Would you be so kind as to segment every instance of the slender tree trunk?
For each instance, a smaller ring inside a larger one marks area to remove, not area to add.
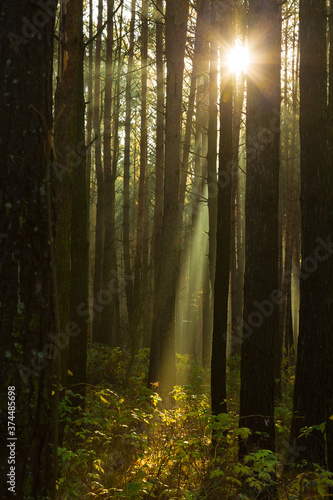
[[[97,30],[99,34],[96,39],[95,58],[94,98],[93,121],[94,131],[96,139],[95,144],[95,162],[97,185],[97,201],[96,212],[95,235],[95,259],[94,278],[93,295],[95,300],[102,289],[103,252],[104,244],[104,177],[102,165],[102,155],[101,146],[102,142],[100,126],[101,69],[101,48],[102,44],[101,35],[101,31],[103,19],[103,1],[99,0],[98,7],[98,17]],[[103,333],[101,329],[100,315],[102,308],[99,306],[94,309],[93,316],[93,342],[103,342]]]
[[[295,270],[299,266],[300,256],[300,184],[299,151],[299,146],[295,147],[300,143],[296,139],[296,135],[299,131],[297,114],[298,108],[299,73],[299,49],[298,28],[298,16],[295,15],[294,25],[293,48],[293,60],[294,62],[292,75],[293,87],[293,105],[291,143],[291,160],[290,164],[292,175],[291,179],[292,185],[292,190],[290,194],[292,199],[292,220],[291,224],[292,242],[292,258],[291,269],[286,270],[287,273]],[[297,332],[295,326],[295,320],[293,316],[293,335],[292,351],[289,355],[289,359],[295,359],[295,340],[297,336]],[[291,275],[288,275],[291,289],[292,285]],[[292,290],[292,297],[295,301],[294,293]],[[298,317],[299,309],[296,315]],[[296,162],[296,156],[298,159]]]
[[[328,364],[329,372],[328,370],[327,413],[327,421],[326,425],[327,439],[327,463],[329,471],[333,472],[333,263],[331,258],[329,262],[328,284],[327,288],[328,292],[328,317],[329,325],[328,353],[329,355]],[[330,37],[329,70],[329,96],[328,119],[328,157],[326,202],[328,218],[328,226],[329,234],[333,234],[333,199],[332,195],[333,181],[332,170],[328,167],[332,165],[333,155],[333,3],[330,1],[329,33]],[[333,485],[328,491],[333,498]]]
[[[240,426],[248,428],[253,432],[246,442],[241,439],[240,446],[240,457],[260,447],[274,451],[274,358],[275,340],[278,333],[278,305],[281,298],[278,288],[278,207],[279,185],[280,94],[281,11],[279,3],[275,0],[250,0],[248,16],[249,36],[249,45],[255,57],[252,63],[247,85],[247,159],[246,182],[246,235],[244,301],[244,316],[241,367]]]
[[[76,30],[77,22],[73,8],[74,2],[65,3],[60,1],[60,18],[58,56],[58,65],[57,86],[55,94],[55,120],[54,142],[56,154],[55,173],[55,204],[57,216],[55,231],[55,255],[56,259],[60,325],[62,332],[70,319],[71,271],[71,257],[70,253],[73,182],[74,168],[83,160],[77,152],[77,140],[76,133],[78,110],[78,95],[77,90],[79,62],[79,45]],[[68,358],[68,345],[62,350],[61,363],[61,384],[65,388],[67,384]]]
[[[70,319],[80,333],[70,337],[69,345],[68,368],[72,373],[71,382],[74,387],[74,392],[86,397],[86,370],[89,321],[77,312],[78,305],[89,300],[89,211],[88,184],[85,151],[85,139],[84,135],[85,111],[83,66],[84,54],[83,29],[83,8],[81,0],[72,0],[66,4],[68,9],[71,3],[73,19],[73,30],[71,34],[76,42],[75,61],[76,65],[75,78],[76,76],[75,87],[76,101],[76,135],[77,153],[79,146],[81,151],[80,161],[76,166],[74,172],[74,186],[72,201],[71,242],[71,298],[70,302],[71,312]],[[84,409],[85,401],[78,398],[73,404]]]
[[[290,244],[287,208],[289,189],[289,174],[290,170],[289,161],[289,115],[288,92],[288,52],[289,36],[288,32],[289,26],[289,20],[287,17],[284,33],[284,43],[283,80],[283,114],[284,118],[283,143],[283,161],[281,164],[279,174],[279,289],[284,293],[279,308],[279,328],[276,341],[275,360],[275,399],[280,401],[282,397],[281,376],[283,353],[283,342],[286,320],[287,290],[287,284],[284,280],[284,274],[286,270],[290,268],[291,249]]]
[[[206,303],[209,310],[205,311],[204,319],[205,327],[204,329],[205,333],[203,340],[203,364],[206,366],[210,365],[211,360],[212,342],[212,327],[213,323],[212,312],[212,306],[214,294],[215,267],[216,259],[216,243],[217,221],[217,157],[217,111],[218,89],[218,61],[217,4],[216,0],[211,0],[210,5],[209,21],[210,27],[209,80],[208,113],[207,148],[207,183],[209,240],[208,251],[209,281],[209,293],[206,299]]]
[[[124,2],[121,5],[118,40],[117,55],[118,60],[115,83],[115,92],[116,96],[114,112],[113,139],[113,155],[111,176],[110,193],[111,205],[110,216],[112,236],[110,247],[110,264],[112,276],[111,277],[113,285],[112,298],[112,315],[111,336],[113,345],[120,347],[125,343],[121,333],[120,320],[120,306],[119,283],[118,264],[116,242],[116,184],[118,164],[119,148],[119,128],[120,122],[119,118],[120,112],[120,84],[122,69],[121,46],[122,48],[123,18],[123,14]]]
[[[245,75],[242,73],[238,79],[234,95],[233,126],[233,159],[232,182],[231,205],[231,225],[232,229],[231,234],[231,302],[231,346],[230,351],[232,356],[236,355],[240,355],[241,349],[242,327],[241,323],[243,292],[240,261],[241,259],[241,245],[239,245],[240,235],[242,229],[241,218],[239,175],[239,139],[241,126],[245,84]]]
[[[133,291],[130,246],[130,157],[131,135],[131,123],[132,101],[131,94],[133,63],[134,40],[135,18],[135,12],[136,0],[132,0],[131,7],[130,36],[128,60],[128,66],[126,78],[126,107],[125,130],[124,172],[123,217],[123,242],[124,260],[125,282],[125,288],[127,304],[127,308],[128,324],[133,312],[133,299],[132,295]]]
[[[88,97],[87,112],[86,139],[87,149],[86,156],[87,178],[87,189],[88,191],[87,196],[90,207],[90,182],[92,162],[92,142],[93,108],[93,43],[90,41],[88,51],[88,75],[87,79],[88,93]],[[89,0],[89,40],[91,40],[93,36],[93,0]]]
[[[220,108],[220,152],[219,161],[218,196],[216,250],[216,266],[214,290],[214,314],[211,371],[211,385],[212,411],[214,415],[227,412],[226,397],[226,352],[228,317],[229,280],[230,268],[231,200],[231,179],[229,171],[232,166],[233,151],[232,134],[232,76],[227,64],[228,55],[227,51],[233,42],[232,19],[232,6],[223,1],[221,6],[223,11],[220,21],[220,33],[225,42],[221,48],[221,85]]]
[[[302,427],[320,424],[326,421],[327,402],[328,332],[327,312],[325,304],[327,270],[327,261],[313,256],[325,254],[325,249],[320,246],[320,241],[326,241],[328,237],[326,222],[325,204],[326,180],[326,106],[327,98],[326,17],[326,0],[317,0],[315,9],[312,0],[300,0],[300,129],[301,151],[301,197],[302,219],[302,267],[300,275],[300,321],[291,432],[291,443],[297,443],[298,451],[295,461],[299,463],[303,460],[321,465],[325,464],[325,443],[322,433],[314,430],[308,437],[299,437]],[[316,404],[312,404],[315,397]]]
[[[208,152],[207,156],[208,168],[208,199],[209,221],[209,264],[211,288],[211,295],[213,296],[214,292],[216,257],[217,209],[217,194],[218,190],[217,185],[217,112],[218,90],[218,33],[217,4],[216,0],[211,0],[211,11],[210,15],[211,19],[210,56],[210,68],[209,75],[210,79],[209,92],[209,111],[208,134]]]
[[[163,173],[164,161],[164,137],[165,139],[164,126],[165,121],[164,112],[164,74],[163,51],[163,34],[164,30],[162,14],[163,10],[163,0],[156,0],[156,61],[157,83],[157,109],[156,132],[156,151],[155,196],[154,216],[153,237],[153,245],[152,249],[154,278],[154,287],[155,287],[157,276],[157,271],[160,265],[160,259],[163,217],[163,191],[164,177]]]
[[[168,393],[175,384],[175,341],[172,331],[172,326],[174,315],[177,275],[179,260],[179,208],[178,204],[180,160],[181,126],[182,98],[182,87],[189,1],[178,2],[174,0],[168,0],[166,7],[166,45],[167,79],[166,120],[165,173],[163,229],[162,238],[161,265],[158,271],[157,285],[155,295],[152,336],[151,351],[148,380],[148,386],[159,381],[162,393]]]
[[[0,149],[2,161],[0,172],[0,249],[1,261],[0,272],[1,392],[1,436],[5,440],[0,469],[3,498],[55,498],[55,482],[57,471],[57,457],[58,388],[60,371],[55,370],[60,358],[60,351],[52,339],[58,335],[59,324],[56,300],[55,265],[52,230],[54,219],[51,205],[50,166],[53,158],[52,133],[52,72],[54,25],[56,1],[48,5],[52,15],[48,15],[34,3],[3,0],[0,6],[1,31],[0,36],[1,49],[0,58],[1,77],[0,82],[1,109],[0,130]],[[15,452],[15,484],[8,483],[9,464],[8,459],[11,451]],[[10,418],[15,407],[14,420]],[[52,398],[52,389],[57,393]]]
[[[99,341],[106,345],[115,346],[114,331],[115,318],[113,312],[114,293],[113,292],[114,288],[109,286],[113,282],[115,269],[113,267],[112,257],[114,241],[115,222],[114,209],[115,200],[114,187],[114,180],[112,171],[111,130],[113,73],[113,10],[114,4],[113,0],[108,0],[107,5],[107,25],[106,48],[105,79],[104,122],[103,141],[104,181],[104,238],[102,268],[102,277],[101,288],[104,292],[103,303],[103,307],[100,313],[100,336]],[[113,155],[117,154],[114,150]]]
[[[140,124],[141,128],[140,133],[140,166],[139,189],[136,248],[134,267],[133,310],[130,325],[131,349],[132,353],[136,352],[141,343],[138,333],[138,329],[143,309],[143,292],[147,269],[143,270],[143,259],[145,224],[147,217],[147,144],[148,137],[147,128],[147,72],[148,50],[148,4],[147,0],[142,0],[141,25],[141,115]]]

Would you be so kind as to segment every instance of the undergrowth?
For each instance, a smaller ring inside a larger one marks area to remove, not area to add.
[[[73,410],[70,403],[72,393],[69,389],[60,406],[60,416],[64,429],[64,440],[59,450],[60,472],[57,487],[58,499],[92,498],[139,499],[175,499],[195,500],[247,499],[258,498],[265,492],[267,498],[279,491],[279,499],[314,499],[327,497],[328,486],[333,485],[333,475],[318,467],[310,472],[295,469],[287,475],[283,473],[283,467],[289,459],[291,449],[288,442],[288,435],[290,426],[293,374],[291,370],[284,372],[283,397],[276,410],[276,430],[277,454],[267,450],[260,450],[247,456],[241,464],[238,460],[238,438],[246,439],[251,430],[238,427],[239,359],[230,359],[228,369],[228,413],[214,418],[210,414],[208,374],[190,356],[178,355],[178,384],[172,392],[173,406],[167,409],[158,394],[146,388],[146,383],[149,353],[148,349],[140,350],[134,359],[119,350],[96,345],[88,352],[88,384],[85,411]],[[213,445],[211,438],[213,432],[214,438]]]

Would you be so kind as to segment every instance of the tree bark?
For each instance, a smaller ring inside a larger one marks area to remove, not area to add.
[[[211,5],[210,20],[211,24],[210,33],[211,31],[210,44],[210,67],[209,76],[210,80],[209,89],[209,110],[208,133],[208,151],[207,155],[208,169],[208,199],[209,221],[209,251],[208,255],[209,261],[209,271],[211,287],[211,295],[213,298],[214,292],[216,257],[216,243],[217,221],[217,196],[218,192],[217,183],[217,118],[218,86],[218,32],[217,4],[216,0],[212,0]]]
[[[329,323],[328,354],[328,370],[327,411],[326,431],[327,433],[327,463],[329,471],[333,472],[333,264],[331,258],[329,262],[329,268],[327,288],[328,319]],[[328,165],[332,166],[333,154],[333,4],[331,1],[330,6],[329,29],[330,52],[329,55],[329,95],[328,118]],[[329,234],[333,234],[333,198],[332,194],[333,180],[332,170],[327,168],[327,180],[326,203],[326,207],[328,227]],[[329,488],[329,493],[333,498],[333,485]]]
[[[126,106],[125,129],[124,171],[123,204],[123,244],[124,260],[125,282],[125,289],[127,305],[127,309],[128,325],[133,312],[133,288],[132,277],[130,235],[130,157],[131,135],[131,124],[132,102],[131,94],[133,63],[135,17],[135,10],[136,0],[132,0],[131,7],[130,36],[128,59],[128,66],[126,78]]]
[[[293,413],[290,442],[298,445],[298,454],[294,457],[296,462],[300,463],[304,460],[322,465],[325,463],[325,443],[322,433],[315,430],[306,437],[299,437],[302,427],[322,424],[326,420],[328,349],[328,326],[325,302],[326,293],[327,261],[313,257],[314,253],[319,248],[318,238],[327,239],[326,213],[325,209],[326,175],[326,108],[327,96],[326,23],[326,0],[320,0],[315,3],[311,0],[300,0],[300,130],[301,152],[301,198],[302,220],[302,266],[300,274],[300,321],[293,407]],[[315,397],[316,404],[312,404]]]
[[[53,340],[59,324],[53,299],[56,295],[56,283],[51,281],[55,263],[53,249],[52,227],[54,220],[51,204],[50,167],[53,158],[52,129],[52,72],[54,25],[56,2],[51,2],[49,16],[34,3],[3,0],[0,6],[1,32],[0,68],[2,76],[0,80],[1,111],[0,128],[0,149],[2,161],[0,172],[0,295],[1,375],[2,387],[1,414],[11,416],[9,402],[14,401],[10,388],[15,394],[15,408],[14,429],[7,427],[8,418],[1,418],[1,435],[6,442],[2,456],[0,471],[3,497],[7,498],[14,494],[8,481],[9,465],[9,450],[15,448],[15,490],[17,498],[55,498],[56,459],[57,441],[56,433],[58,418],[57,396],[52,398],[52,391],[59,381],[55,377],[55,367],[59,360],[60,352]],[[10,437],[18,437],[16,442]]]
[[[242,119],[245,85],[245,75],[243,72],[238,79],[234,93],[233,128],[233,159],[232,182],[231,205],[231,277],[231,344],[230,348],[231,356],[240,355],[241,351],[242,326],[241,321],[242,316],[243,288],[242,283],[241,246],[239,243],[241,240],[242,223],[241,216],[239,174],[239,139]]]
[[[227,2],[221,2],[220,36],[226,41],[221,46],[221,71],[220,122],[220,135],[218,191],[217,225],[216,244],[216,262],[214,290],[213,337],[212,342],[211,383],[212,411],[214,415],[227,412],[226,395],[226,352],[228,317],[229,282],[230,266],[231,205],[231,178],[230,169],[233,163],[232,120],[232,75],[227,63],[228,57],[228,51],[233,42],[232,17],[232,6]]]
[[[280,92],[281,15],[279,2],[275,0],[250,0],[248,13],[249,43],[252,53],[251,73],[248,74],[247,117],[246,225],[245,275],[244,282],[244,316],[241,366],[240,427],[248,427],[253,432],[247,441],[240,440],[240,458],[258,448],[274,450],[274,359],[275,339],[278,333],[278,304],[281,299],[278,289],[278,208],[279,186]]]
[[[104,199],[105,195],[104,190],[104,177],[102,165],[102,156],[101,147],[102,141],[100,125],[100,109],[101,87],[101,50],[102,46],[101,33],[103,18],[103,1],[99,0],[98,5],[98,15],[97,32],[99,33],[96,39],[95,58],[95,66],[93,116],[93,124],[96,141],[95,142],[95,162],[97,185],[97,201],[96,212],[95,235],[95,257],[93,295],[96,299],[102,288],[103,255],[104,241]],[[93,316],[93,328],[92,337],[94,342],[103,342],[103,334],[101,330],[101,319],[100,315],[101,309],[99,307],[94,309]]]
[[[67,5],[67,9],[72,2],[71,8],[74,19],[72,35],[76,42],[76,80],[75,84],[76,96],[76,138],[77,150],[80,144],[81,153],[80,160],[74,169],[74,187],[72,199],[71,242],[71,298],[70,302],[71,312],[71,321],[77,325],[77,330],[81,333],[70,337],[69,345],[68,368],[73,374],[70,380],[74,387],[74,393],[78,393],[85,398],[86,392],[86,372],[88,337],[88,327],[90,318],[84,317],[77,312],[77,307],[83,302],[89,301],[89,200],[88,196],[89,188],[87,173],[85,151],[85,139],[84,135],[85,117],[84,82],[83,69],[84,52],[83,33],[83,8],[81,0],[71,0]],[[74,406],[80,406],[84,409],[85,401],[77,397],[73,402]]]
[[[113,172],[113,167],[112,163],[116,161],[117,151],[113,147],[113,159],[112,156],[111,147],[112,125],[111,121],[112,115],[112,99],[113,75],[115,72],[115,66],[113,62],[113,12],[114,4],[113,0],[108,0],[107,5],[107,27],[106,50],[105,79],[104,124],[104,135],[103,139],[104,163],[104,239],[102,273],[102,288],[108,296],[106,300],[100,315],[101,340],[105,345],[112,346],[116,346],[115,338],[117,318],[115,307],[116,295],[109,285],[118,279],[116,264],[114,261],[115,243],[115,180],[116,172]],[[117,112],[116,106],[113,110],[115,115],[113,132],[115,145],[117,146],[117,139],[115,139],[118,133]],[[119,98],[115,95],[115,102]],[[119,77],[119,72],[116,79],[116,81]]]
[[[141,97],[140,136],[140,165],[139,188],[138,211],[136,242],[136,248],[134,266],[133,307],[130,325],[130,332],[131,352],[134,353],[140,347],[142,339],[139,338],[138,329],[144,307],[144,299],[143,292],[147,275],[147,269],[144,269],[144,253],[145,223],[148,217],[147,210],[147,150],[148,146],[147,142],[148,138],[147,125],[147,72],[148,50],[148,4],[147,0],[142,0],[141,25]]]

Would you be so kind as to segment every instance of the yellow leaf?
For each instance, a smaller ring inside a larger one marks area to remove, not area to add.
[[[333,415],[332,415],[328,418],[331,420],[333,420]]]
[[[73,374],[68,368],[68,375],[73,376]]]
[[[100,395],[101,402],[102,401],[106,403],[109,404],[109,403],[104,397]]]
[[[55,393],[55,391],[52,391],[52,397]]]

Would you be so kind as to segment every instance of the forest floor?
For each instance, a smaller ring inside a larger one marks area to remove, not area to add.
[[[239,372],[239,359],[233,358],[228,361],[228,414],[222,414],[216,419],[210,415],[208,374],[190,357],[177,355],[177,384],[172,394],[173,405],[166,408],[158,394],[146,388],[149,350],[142,350],[133,358],[119,350],[96,345],[89,352],[88,363],[89,384],[87,388],[86,406],[83,413],[71,407],[70,400],[75,391],[73,386],[61,403],[60,414],[64,438],[59,452],[60,472],[57,488],[59,499],[91,498],[216,500],[235,499],[276,498],[276,491],[280,499],[319,499],[328,497],[328,486],[333,486],[333,475],[318,467],[310,471],[290,467],[293,457],[297,456],[297,446],[290,446],[288,441],[291,419],[294,374],[292,369],[283,371],[282,398],[275,410],[276,442],[276,453],[266,450],[261,450],[248,456],[243,464],[238,462],[238,438],[246,438],[250,430],[238,428],[238,414],[240,379]],[[213,447],[211,437],[213,431],[215,438]]]

